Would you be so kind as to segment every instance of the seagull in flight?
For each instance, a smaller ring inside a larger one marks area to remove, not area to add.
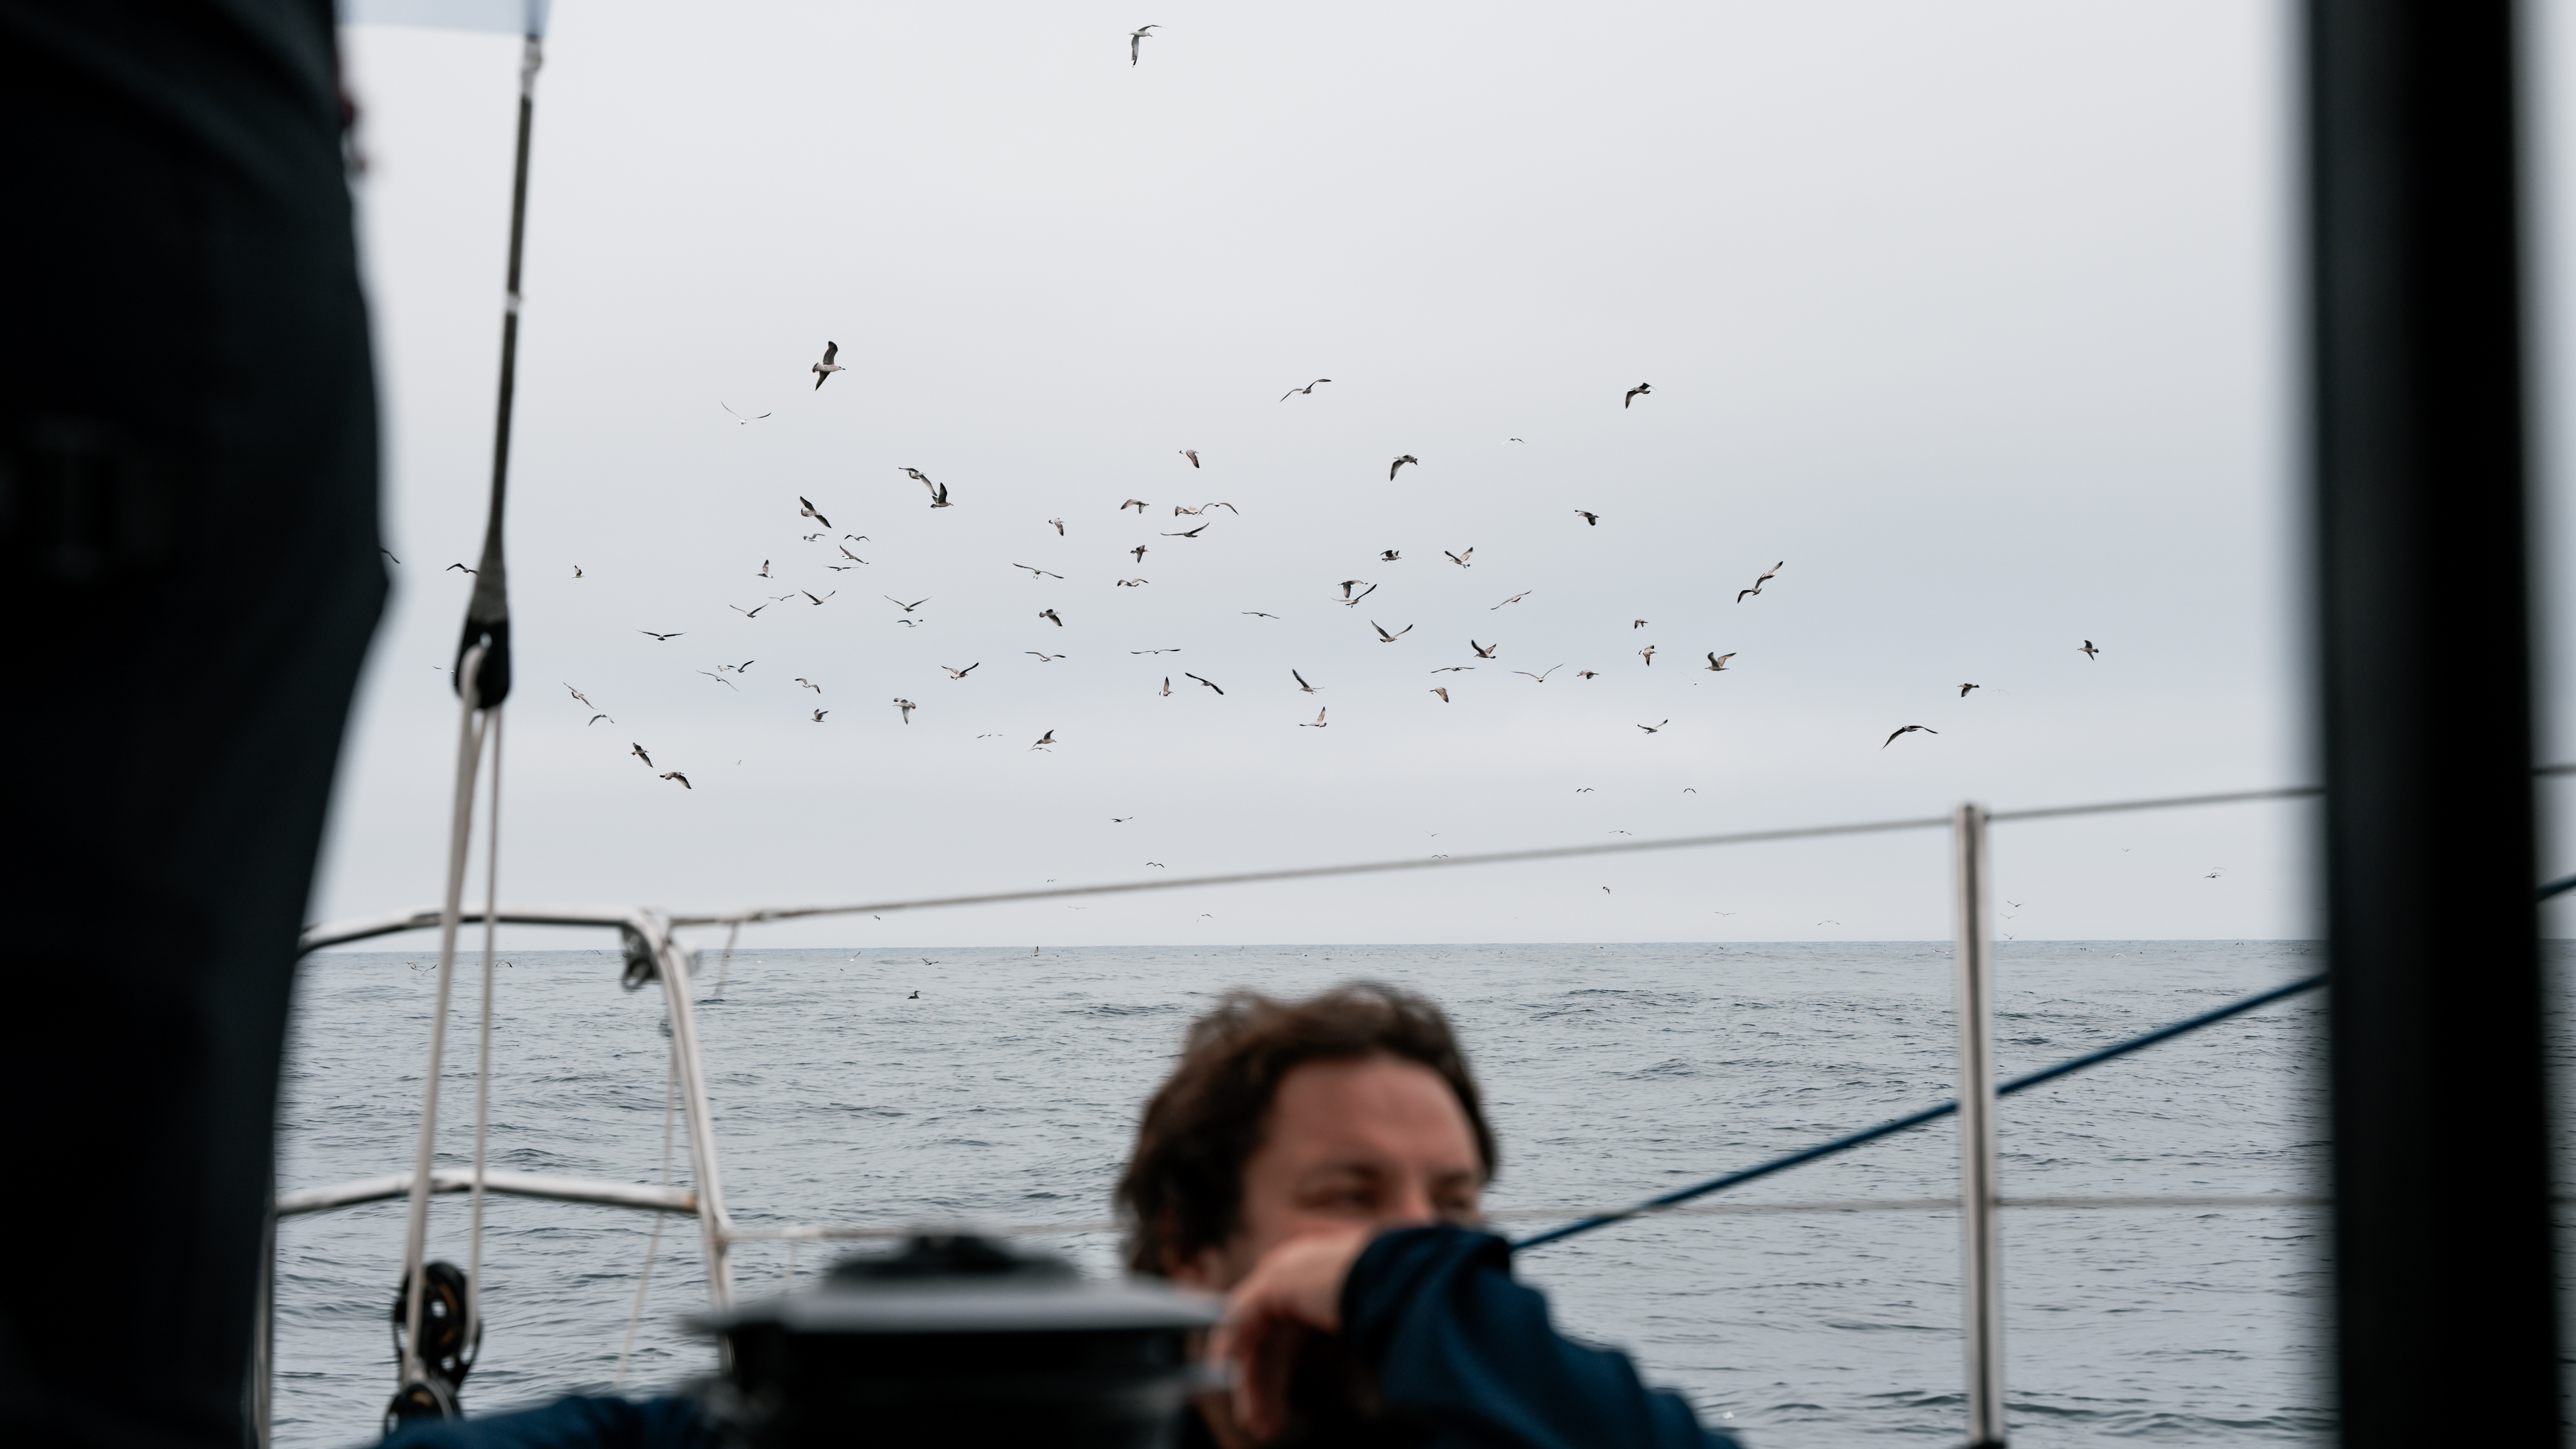
[[[1148,550],[1146,545],[1140,544],[1129,550],[1139,564]]]
[[[1892,743],[1895,739],[1906,733],[1918,731],[1937,734],[1937,730],[1917,724],[1902,727],[1893,732],[1882,745],[1882,750]]]
[[[1724,656],[1718,656],[1712,651],[1708,651],[1707,656],[1711,662],[1705,667],[1708,672],[1720,672],[1724,670],[1728,661],[1735,657],[1738,651],[1732,651]]]
[[[573,566],[573,579],[580,579],[584,577],[584,572],[578,564]],[[398,558],[395,562],[399,563]]]
[[[914,702],[898,697],[892,701],[901,713],[903,723],[908,725],[911,712],[918,707]]]
[[[1389,549],[1381,552],[1381,561],[1400,561],[1400,550]]]
[[[821,708],[817,708],[812,711],[812,722],[820,723],[825,721],[827,711]]]
[[[1574,512],[1586,521],[1588,526],[1597,526],[1599,514],[1577,508]]]
[[[1627,391],[1623,399],[1623,410],[1628,408],[1636,397],[1651,394],[1651,384],[1642,383]]]
[[[1163,679],[1161,691],[1159,692],[1161,697],[1168,697],[1171,692],[1171,682],[1168,676]]]
[[[672,639],[683,636],[683,632],[663,633],[645,630],[637,631],[654,638],[658,641],[666,642]]]
[[[1065,530],[1064,520],[1058,517],[1045,520],[1051,525],[1055,527],[1060,537],[1064,536]]]
[[[1300,727],[1315,727],[1320,728],[1327,727],[1325,716],[1326,708],[1319,708],[1317,717],[1311,724],[1301,723]]]
[[[1410,631],[1413,626],[1408,624],[1403,630],[1390,633],[1372,619],[1371,624],[1380,636],[1381,642],[1392,643]]]
[[[1033,577],[1047,577],[1061,580],[1064,576],[1031,566],[1013,563],[1013,567],[1023,569],[1032,573]]]
[[[927,602],[927,598],[907,604],[891,596],[880,596],[886,598],[890,602],[895,602],[907,614],[911,613],[921,605]]]
[[[793,682],[802,687],[808,688],[819,695],[822,691],[820,686],[803,677],[796,677]]]
[[[1396,457],[1390,467],[1389,478],[1391,482],[1395,479],[1398,470],[1403,466],[1410,464],[1419,466],[1419,459],[1410,453]]]
[[[811,517],[821,523],[827,531],[831,526],[827,518],[819,512],[809,500],[800,496],[800,516]],[[764,561],[764,571],[767,565]]]
[[[631,753],[645,764],[648,769],[653,768],[653,762],[648,752],[638,743],[632,743],[631,748]]]
[[[864,564],[869,562],[852,553],[843,545],[836,545],[842,555],[855,563]]]
[[[1133,507],[1142,515],[1149,506],[1145,501],[1131,498],[1119,504],[1119,511],[1123,511],[1129,507]]]
[[[1140,577],[1132,579],[1124,579],[1116,581],[1116,587],[1134,587],[1143,586],[1151,582]]]
[[[1131,33],[1131,67],[1135,66],[1140,60],[1141,43],[1151,30],[1159,28],[1159,24],[1149,24]]]
[[[720,400],[720,407],[735,418],[739,425],[746,425],[751,421],[767,418],[773,415],[769,412],[748,416],[737,413]]]
[[[837,343],[828,340],[826,350],[821,360],[812,366],[811,371],[818,377],[814,387],[817,391],[829,375],[846,369],[836,363]]]
[[[570,692],[571,697],[582,703],[587,707],[597,709],[596,705],[591,701],[580,691],[567,683],[563,686]]]
[[[1221,697],[1225,692],[1211,681],[1191,673],[1185,672],[1185,677],[1192,679],[1212,689]]]
[[[1336,601],[1352,607],[1376,591],[1377,585],[1373,583],[1355,597],[1349,597]]]
[[[762,578],[770,578],[771,560],[764,559],[763,563],[755,576]]]
[[[952,679],[963,679],[975,669],[980,667],[980,662],[961,669],[943,665],[939,666],[949,673]]]
[[[1131,651],[1131,655],[1157,655],[1167,652],[1181,652],[1179,646]]]
[[[1300,395],[1310,395],[1314,386],[1332,381],[1328,378],[1318,378],[1303,387],[1292,389],[1282,395],[1280,401],[1284,402],[1289,397]]]
[[[1161,536],[1172,537],[1195,538],[1210,525],[1204,523],[1193,529],[1179,533],[1165,533]]]
[[[1650,735],[1659,732],[1670,723],[1668,719],[1651,726],[1641,724],[1636,726]]]
[[[1037,617],[1050,621],[1060,628],[1063,627],[1063,622],[1054,609],[1048,608],[1038,612]]]
[[[1490,646],[1479,644],[1471,638],[1471,649],[1477,657],[1488,660],[1495,658],[1495,651],[1499,648],[1498,644]]]
[[[1022,651],[1038,658],[1043,662],[1050,662],[1068,657],[1061,654],[1048,654],[1041,651]]]
[[[1051,727],[1030,747],[1034,749],[1041,748],[1055,743]]]
[[[604,713],[593,714],[590,720],[586,722],[586,726],[595,724],[602,719],[606,719],[613,723],[614,719]]]
[[[2090,640],[2086,638],[2080,646],[2080,652],[2084,653],[2089,659],[2097,659],[2099,651]]]
[[[946,484],[933,482],[909,469],[905,469],[924,482],[930,496],[929,507],[934,509],[950,507],[949,490]]]
[[[1462,567],[1471,567],[1471,561],[1474,548],[1470,547],[1462,554],[1443,551],[1450,560]]]
[[[681,783],[685,789],[693,789],[685,775],[677,771],[661,773],[659,777],[664,780],[672,780]]]
[[[739,688],[730,681],[723,678],[721,671],[697,671],[730,688]]]
[[[1201,467],[1196,449],[1186,449],[1177,450],[1180,455],[1188,459],[1194,469]]]
[[[1246,616],[1267,618],[1277,620],[1279,616],[1261,611],[1238,611]]]
[[[834,590],[821,597],[816,597],[808,591],[801,591],[815,606],[819,606],[830,597],[835,596],[838,591]]]
[[[1301,692],[1312,693],[1317,692],[1317,688],[1304,681],[1300,672],[1292,668],[1292,677],[1296,680]]]
[[[1746,596],[1758,596],[1762,591],[1764,585],[1784,566],[1783,562],[1777,562],[1768,570],[1763,573],[1750,588],[1739,591],[1736,601],[1740,603]]]
[[[1542,673],[1533,673],[1529,671],[1512,671],[1515,673],[1525,675],[1543,684],[1546,680],[1547,676],[1563,667],[1561,663]]]
[[[459,563],[451,563],[445,571],[460,571],[475,576],[479,571]]]
[[[1959,686],[1959,697],[1964,698],[1970,692],[1982,686],[1974,683],[1964,683]]]
[[[1599,671],[1586,670],[1584,671],[1578,671],[1578,678],[1589,679],[1596,677]]]
[[[1501,607],[1518,602],[1527,597],[1530,591],[1524,591],[1503,600],[1489,611],[1497,610]]]
[[[1650,644],[1639,651],[1647,666],[1651,667],[1652,659],[1657,647]]]
[[[1443,686],[1430,687],[1428,692],[1435,693],[1445,705],[1450,702],[1450,696],[1447,687]]]
[[[1445,666],[1429,671],[1434,674],[1445,672],[1472,672],[1475,666]]]

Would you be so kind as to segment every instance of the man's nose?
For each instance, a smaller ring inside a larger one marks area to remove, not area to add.
[[[1384,1204],[1380,1220],[1387,1225],[1414,1225],[1434,1223],[1439,1218],[1432,1202],[1428,1183],[1420,1180],[1407,1180],[1398,1183]]]

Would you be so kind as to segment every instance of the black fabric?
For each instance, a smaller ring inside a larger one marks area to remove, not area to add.
[[[1733,1449],[1737,1440],[1701,1426],[1687,1403],[1671,1392],[1646,1388],[1625,1355],[1568,1341],[1552,1328],[1543,1295],[1511,1279],[1509,1245],[1500,1238],[1450,1225],[1391,1231],[1375,1239],[1352,1266],[1342,1294],[1343,1335],[1354,1355],[1372,1370],[1385,1413],[1426,1433],[1422,1443],[1442,1449]]]
[[[458,1421],[417,1421],[385,1439],[382,1449],[727,1449],[727,1440],[701,1417],[695,1400],[679,1396],[634,1400],[612,1397],[570,1396],[535,1409]]]
[[[11,864],[0,871],[11,1039],[0,1066],[22,1185],[0,1210],[17,1251],[0,1280],[0,1444],[239,1446],[281,1049],[294,957],[349,697],[386,588],[378,553],[374,390],[343,165],[331,0],[0,0],[0,511],[0,618],[8,631]]]

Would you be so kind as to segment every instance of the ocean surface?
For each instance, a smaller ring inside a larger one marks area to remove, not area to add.
[[[1955,1052],[1950,947],[1946,943],[1006,949],[740,951],[696,985],[723,1190],[738,1225],[1100,1224],[1138,1112],[1192,1017],[1230,986],[1294,993],[1361,977],[1425,990],[1453,1013],[1487,1092],[1503,1160],[1487,1204],[1515,1232],[1748,1164],[1951,1095]],[[1820,1209],[1667,1216],[1615,1226],[1520,1258],[1567,1331],[1617,1346],[1760,1449],[1960,1439],[1962,1362],[1955,1212]],[[2009,1413],[2016,1445],[2310,1443],[2326,1438],[2324,1214],[2313,1207],[2016,1207],[2004,1221]],[[2007,1196],[2316,1193],[2321,1171],[2322,997],[2310,994],[2005,1101],[1999,1131]],[[484,1413],[614,1383],[643,1265],[652,1258],[624,1386],[671,1387],[712,1368],[712,1349],[681,1322],[707,1299],[695,1221],[633,1212],[495,1197],[486,1208],[484,1352],[464,1395]],[[622,992],[614,950],[510,952],[498,976],[491,1165],[648,1184],[662,1179],[667,1048],[660,988]],[[303,972],[285,1089],[279,1183],[290,1190],[407,1169],[422,1088],[436,951],[319,954]],[[403,1205],[390,1202],[284,1220],[278,1241],[275,1442],[293,1449],[368,1441],[392,1385],[388,1317],[399,1271]],[[1999,1054],[2010,1075],[2318,970],[2312,947],[2279,942],[2016,943],[1999,948]],[[1947,1121],[1743,1188],[1721,1202],[1778,1203],[1954,1195],[1957,1136]],[[473,975],[461,960],[439,1134],[442,1165],[470,1155]],[[845,1246],[747,1243],[734,1260],[745,1295],[810,1278]],[[1029,1238],[1108,1272],[1116,1236],[1098,1226]],[[465,1260],[467,1208],[463,1196],[435,1200],[432,1255]],[[669,1171],[690,1180],[684,1123]]]

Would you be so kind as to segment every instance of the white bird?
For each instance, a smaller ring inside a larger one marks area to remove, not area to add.
[[[1371,624],[1381,637],[1381,642],[1392,643],[1410,631],[1413,626],[1408,624],[1403,630],[1390,633],[1372,619]]]
[[[1031,566],[1013,563],[1013,567],[1026,570],[1032,573],[1033,577],[1040,577],[1055,578],[1061,580],[1065,576]]]
[[[1651,666],[1653,656],[1657,647],[1650,644],[1639,651],[1647,666]]]
[[[901,713],[903,723],[908,725],[910,714],[917,706],[914,702],[898,697],[892,701]]]
[[[596,705],[591,701],[580,691],[567,683],[563,686],[570,692],[571,697],[581,702],[587,707],[597,709]]]
[[[1470,561],[1475,550],[1471,546],[1463,554],[1444,551],[1445,555],[1450,558],[1452,562],[1464,567],[1472,567]]]
[[[1497,610],[1501,607],[1516,603],[1528,596],[1529,591],[1524,591],[1503,600],[1489,611]]]
[[[1140,58],[1141,42],[1151,30],[1159,28],[1159,24],[1149,24],[1131,33],[1131,67],[1137,64]]]
[[[1063,622],[1053,608],[1040,610],[1037,616],[1053,623],[1059,628],[1063,627]]]
[[[746,425],[750,421],[768,418],[773,414],[769,412],[748,416],[737,413],[720,400],[720,407],[734,417],[739,424]]]
[[[764,559],[760,568],[756,573],[756,577],[766,578],[770,577],[771,560]]]
[[[1728,661],[1735,657],[1738,651],[1732,651],[1724,656],[1716,656],[1713,651],[1709,651],[1707,655],[1711,662],[1705,667],[1708,672],[1719,672],[1724,670]]]
[[[1499,644],[1488,646],[1479,644],[1471,638],[1471,649],[1477,657],[1484,659],[1493,659]]]
[[[1549,670],[1542,673],[1533,673],[1529,671],[1512,671],[1515,673],[1525,675],[1539,682],[1544,683],[1548,675],[1563,667],[1562,663],[1557,666],[1551,666]]]
[[[1116,587],[1137,587],[1147,585],[1150,581],[1140,578],[1124,579],[1116,581]]]
[[[827,341],[826,350],[821,360],[810,369],[817,377],[815,387],[817,391],[830,374],[845,370],[834,361],[837,355],[837,342]]]
[[[980,666],[980,662],[961,669],[943,665],[939,666],[951,675],[952,679],[961,679]]]
[[[1055,527],[1060,537],[1064,536],[1065,530],[1064,522],[1061,517],[1047,519],[1048,523]]]
[[[1325,716],[1327,709],[1319,708],[1317,718],[1310,724],[1301,724],[1300,727],[1327,727]]]
[[[633,743],[631,747],[631,753],[642,761],[649,769],[653,767],[653,762],[648,752],[638,743]]]
[[[1436,686],[1428,690],[1440,698],[1444,704],[1451,702],[1448,689],[1443,686]]]
[[[809,500],[800,496],[800,516],[811,517],[822,523],[827,531],[830,527],[829,521],[815,507]]]
[[[685,789],[693,789],[685,775],[677,771],[661,773],[659,777],[664,780],[675,780],[683,785]]]
[[[1298,685],[1302,692],[1310,693],[1317,692],[1317,687],[1311,685],[1302,679],[1302,674],[1292,668],[1292,678],[1296,679]]]
[[[1054,743],[1053,732],[1050,728],[1031,746],[1032,750]]]
[[[1129,507],[1133,507],[1142,515],[1149,505],[1145,501],[1130,498],[1119,505],[1119,511],[1123,511]]]
[[[819,606],[830,597],[835,596],[838,591],[834,590],[821,597],[814,596],[808,591],[801,591],[815,606]]]
[[[1182,449],[1177,451],[1189,460],[1194,469],[1201,467],[1197,453],[1195,449]]]
[[[1740,603],[1746,596],[1758,596],[1767,582],[1777,574],[1785,561],[1777,562],[1768,570],[1763,573],[1750,588],[1739,591],[1736,601]]]
[[[807,688],[819,694],[823,691],[821,687],[802,677],[796,677],[793,682],[798,685]]]

